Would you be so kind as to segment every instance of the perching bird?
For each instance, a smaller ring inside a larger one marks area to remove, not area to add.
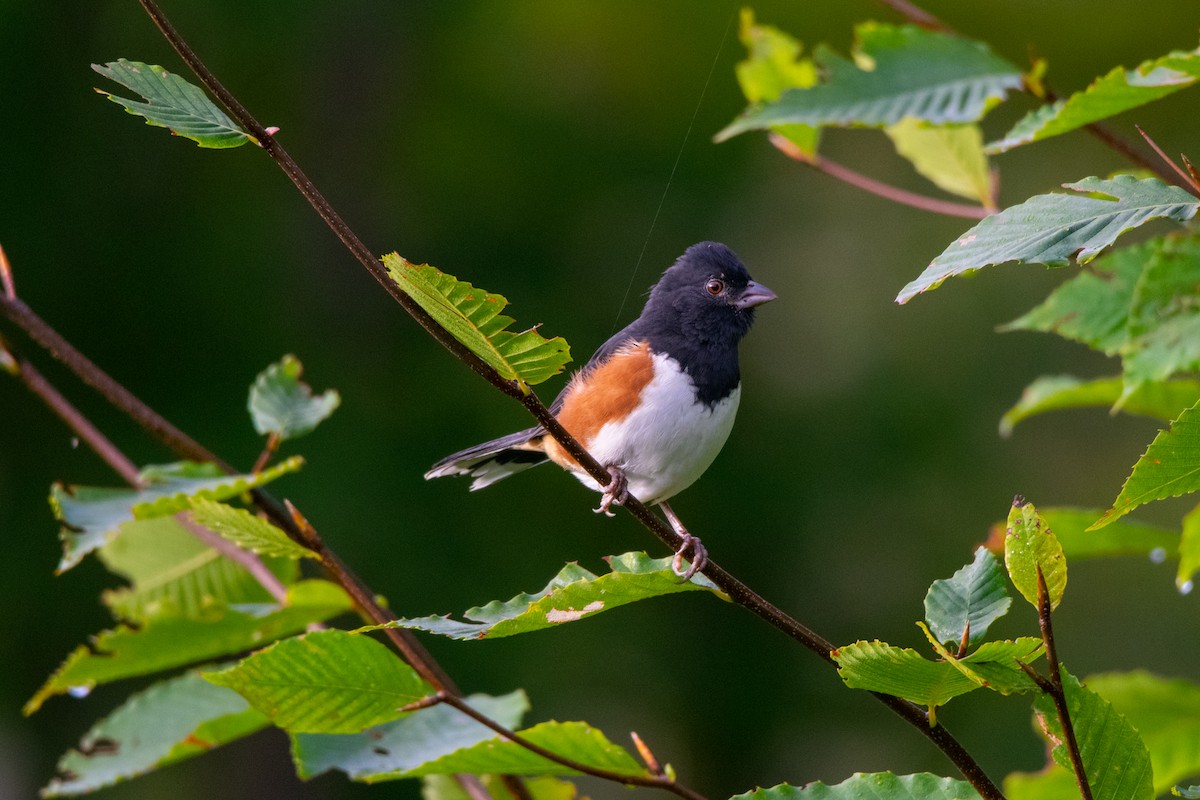
[[[587,474],[540,425],[457,452],[437,462],[425,475],[426,479],[451,475],[472,475],[471,490],[481,489],[508,476],[550,460],[570,471],[585,485],[604,494],[597,511],[612,516],[611,505],[621,505],[631,494],[648,505],[659,504],[683,542],[676,554],[673,568],[687,580],[707,563],[707,554],[699,539],[688,532],[666,501],[695,481],[713,461],[731,432],[740,396],[738,344],[751,327],[756,307],[777,298],[771,290],[753,281],[737,256],[726,245],[705,241],[692,246],[661,275],[638,318],[603,344],[550,406],[557,419],[612,476],[604,486]],[[693,556],[686,572],[682,570],[682,558],[690,548]]]

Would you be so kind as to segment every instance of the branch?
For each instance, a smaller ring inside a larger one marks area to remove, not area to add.
[[[461,361],[503,393],[521,402],[559,444],[597,481],[605,485],[611,476],[558,422],[533,392],[525,393],[517,383],[504,378],[440,326],[390,279],[380,261],[352,230],[282,146],[216,78],[177,31],[153,0],[138,0],[156,26],[204,86],[226,107],[232,117],[257,139],[264,151],[282,170],[346,247],[379,284],[436,340]],[[831,644],[745,586],[711,559],[703,573],[739,604],[797,640],[830,663]],[[942,726],[930,727],[927,715],[914,705],[897,697],[876,694],[877,697],[927,736],[949,757],[986,800],[1004,797],[969,754]],[[624,506],[658,538],[677,551],[683,540],[640,501],[631,497]],[[349,575],[348,567],[335,561]]]
[[[794,143],[775,133],[769,136],[771,144],[789,157],[855,187],[897,203],[943,215],[976,219],[982,219],[994,213],[994,209],[938,199],[904,190],[868,177],[821,156],[804,154]]]
[[[1064,735],[1064,739],[1082,800],[1093,800],[1093,794],[1087,778],[1081,754],[1073,726],[1070,719],[1063,683],[1061,670],[1056,651],[1051,619],[1051,605],[1048,590],[1040,564],[1037,567],[1038,589],[1038,605],[1039,623],[1045,648],[1049,672],[1048,685],[1038,683],[1052,698]]]
[[[465,702],[462,698],[447,695],[441,697],[441,702],[452,707],[509,740],[534,753],[570,769],[595,777],[630,786],[637,786],[663,789],[688,800],[706,800],[704,796],[678,782],[666,775],[657,775],[650,777],[639,775],[631,775],[591,766],[567,757],[559,755],[527,739],[480,713]]]

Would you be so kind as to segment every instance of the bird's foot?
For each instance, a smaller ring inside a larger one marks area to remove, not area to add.
[[[612,505],[621,506],[629,498],[628,482],[624,472],[617,466],[607,466],[611,481],[604,487],[600,506],[594,509],[594,513],[602,513],[610,518],[616,515],[609,509]]]
[[[672,571],[681,577],[680,583],[686,583],[698,572],[702,571],[708,565],[708,557],[707,550],[699,538],[683,530],[678,532],[684,541],[674,555],[672,562]],[[683,563],[685,556],[690,549],[692,556],[685,570]]]

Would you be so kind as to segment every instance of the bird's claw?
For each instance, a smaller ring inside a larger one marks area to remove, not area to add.
[[[594,509],[594,513],[602,513],[608,517],[616,516],[609,508],[614,505],[622,506],[629,496],[627,479],[624,473],[618,466],[607,467],[610,477],[609,483],[604,487],[602,499],[600,506]]]
[[[672,562],[672,571],[681,577],[680,583],[686,583],[698,572],[702,571],[708,565],[708,556],[707,551],[699,538],[685,531],[680,534],[683,540],[681,545],[674,555]],[[692,551],[692,557],[688,566],[685,570],[682,563],[688,550]]]

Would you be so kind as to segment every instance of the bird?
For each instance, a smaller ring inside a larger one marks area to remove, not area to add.
[[[773,291],[752,279],[738,256],[724,244],[706,241],[689,246],[651,288],[640,316],[606,341],[571,379],[549,408],[552,414],[610,474],[606,485],[595,480],[539,425],[453,453],[438,461],[425,474],[426,479],[457,475],[473,477],[472,492],[550,460],[572,473],[586,486],[603,494],[596,512],[614,516],[610,507],[623,505],[631,494],[647,505],[658,505],[681,540],[671,566],[684,583],[708,564],[707,550],[672,510],[668,500],[691,485],[712,464],[730,434],[740,399],[739,343],[752,327],[757,307],[777,298]],[[683,560],[690,549],[692,556],[685,570]]]

